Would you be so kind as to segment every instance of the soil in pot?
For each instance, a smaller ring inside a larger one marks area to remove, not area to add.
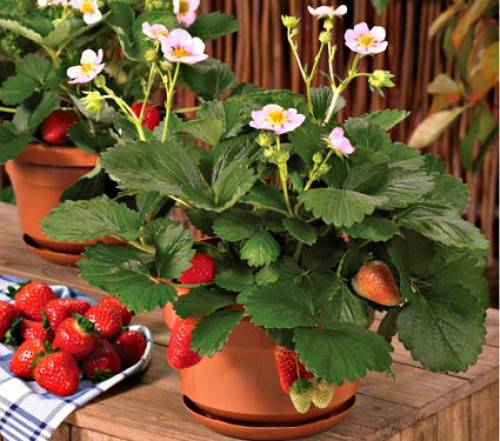
[[[91,171],[96,164],[97,156],[73,147],[48,147],[41,144],[30,144],[17,158],[6,163],[6,169],[15,191],[21,226],[23,233],[28,235],[35,244],[40,248],[61,252],[75,254],[82,252],[85,244],[68,242],[60,242],[48,238],[41,229],[40,223],[42,218],[48,215],[53,208],[57,205],[63,192],[81,177]]]

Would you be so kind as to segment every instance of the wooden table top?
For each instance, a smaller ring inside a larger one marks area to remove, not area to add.
[[[393,369],[396,381],[378,373],[369,374],[362,382],[355,407],[349,417],[342,423],[328,432],[312,437],[310,441],[381,441],[396,435],[398,441],[404,439],[397,434],[408,428],[435,415],[498,381],[498,311],[490,310],[488,315],[486,344],[477,364],[464,373],[456,374],[431,373],[414,362],[402,345],[396,342]],[[100,398],[71,415],[67,421],[72,426],[83,429],[90,429],[113,438],[135,441],[221,441],[229,439],[210,431],[192,420],[182,406],[176,373],[164,362],[165,348],[168,336],[159,311],[135,317],[135,322],[149,326],[155,337],[154,355],[149,369],[141,376],[128,380]],[[39,278],[53,284],[60,283],[70,285],[97,298],[103,294],[79,278],[77,269],[64,267],[49,263],[32,254],[22,242],[15,207],[0,203],[0,274],[9,274],[29,278]],[[447,423],[439,426],[441,436],[433,438],[439,441],[446,440]],[[469,438],[473,441],[491,441],[485,440]]]

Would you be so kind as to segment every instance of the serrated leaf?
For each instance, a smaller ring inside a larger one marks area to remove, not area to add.
[[[391,343],[392,339],[397,333],[397,320],[401,309],[391,309],[385,314],[379,325],[377,329],[377,333],[385,338],[388,343]]]
[[[2,102],[7,105],[15,105],[19,104],[29,97],[35,92],[37,85],[36,81],[31,78],[24,75],[18,75],[20,74],[10,77],[3,83],[0,92],[0,97]]]
[[[5,18],[0,18],[0,27],[22,36],[38,44],[42,44],[42,36],[38,33],[33,30],[25,26],[19,22],[11,19]]]
[[[153,236],[156,247],[156,268],[158,275],[166,279],[174,279],[179,277],[183,271],[190,267],[190,262],[195,253],[193,246],[194,243],[191,232],[181,224],[170,222],[163,222],[161,226],[157,226]]]
[[[389,0],[371,0],[371,2],[376,11],[377,14],[382,14],[386,8],[388,4]]]
[[[66,201],[54,209],[42,222],[43,231],[50,237],[60,240],[81,242],[110,236],[127,241],[136,239],[140,234],[141,221],[138,213],[130,209],[126,205],[110,199],[106,196],[101,196],[90,200],[74,201]]]
[[[245,301],[245,309],[254,324],[268,328],[293,328],[301,326],[314,326],[316,322],[314,315],[314,306],[311,293],[306,292],[292,281],[279,281],[279,282],[252,288]]]
[[[31,78],[36,81],[41,82],[45,80],[47,76],[51,71],[51,66],[49,60],[37,54],[28,54],[20,60],[16,67],[16,71],[18,75],[23,75]]]
[[[321,86],[317,88],[311,88],[311,96],[314,112],[314,116],[319,120],[323,120],[326,115],[328,109],[333,98],[333,94],[331,88],[327,86]],[[346,104],[345,99],[340,95],[337,100],[333,111],[333,115],[334,115],[347,105]]]
[[[299,356],[300,361],[304,364],[307,370],[315,374],[315,376],[335,385],[339,386],[346,381],[352,382],[356,379],[364,377],[369,371],[384,372],[389,371],[392,361],[391,357],[392,347],[381,337],[359,326],[349,323],[337,323],[328,329],[310,328],[300,328],[294,330],[295,349]]]
[[[222,211],[228,209],[238,202],[241,197],[251,189],[258,178],[258,176],[248,164],[248,160],[238,160],[230,163],[227,167],[222,170],[213,186],[214,198],[214,205],[220,208],[216,211]]]
[[[367,195],[353,191],[328,188],[314,189],[300,195],[300,199],[308,211],[312,211],[315,217],[322,218],[328,224],[333,224],[337,227],[349,227],[363,220],[364,217],[373,213],[377,205],[377,200]]]
[[[7,160],[12,159],[18,155],[27,145],[31,139],[31,135],[28,133],[17,133],[16,127],[10,122],[5,122],[0,125],[0,164],[4,164]]]
[[[298,219],[290,218],[286,218],[283,220],[283,224],[290,235],[299,241],[306,244],[311,245],[315,243],[317,239],[316,230],[310,225],[305,222]]]
[[[200,14],[194,23],[189,27],[189,31],[192,35],[200,38],[205,41],[213,40],[225,35],[238,31],[239,27],[239,21],[230,15],[217,12],[214,12],[209,14]]]
[[[258,230],[260,226],[260,221],[258,217],[249,211],[237,209],[233,209],[222,213],[216,218],[213,227],[213,229],[216,235],[221,238],[228,241],[237,241],[247,239],[253,236]]]
[[[229,291],[240,292],[252,287],[254,284],[254,277],[252,271],[247,267],[242,265],[240,266],[235,265],[225,266],[218,265],[217,273],[215,279],[215,284],[220,287]]]
[[[382,242],[391,239],[398,230],[397,225],[391,220],[374,216],[369,217],[365,217],[362,222],[345,229],[344,231],[354,238],[361,238],[370,240],[376,242]]]
[[[70,200],[76,201],[81,200],[87,200],[95,198],[105,193],[108,180],[106,173],[98,163],[91,171],[80,178],[72,185],[65,190],[61,196],[60,201],[62,202]]]
[[[59,104],[59,99],[55,92],[51,90],[47,90],[40,95],[35,94],[27,100],[26,100],[18,107],[15,115],[12,121],[19,132],[33,132],[49,115]]]
[[[218,143],[225,131],[224,123],[220,120],[211,119],[196,119],[183,122],[178,132],[189,134],[198,139],[210,145],[214,145]]]
[[[381,126],[377,124],[368,122],[361,118],[349,118],[344,125],[345,129],[348,136],[356,147],[360,147],[376,151],[381,151],[391,144],[391,141],[389,136]]]
[[[286,207],[284,202],[282,193],[277,189],[261,182],[257,182],[248,193],[245,194],[239,201],[246,204],[254,205],[259,208],[269,209],[281,212],[287,215]]]
[[[240,254],[242,259],[247,261],[248,265],[253,267],[262,266],[272,263],[280,256],[281,250],[279,244],[269,232],[258,232],[253,235],[244,245],[241,249]]]
[[[328,135],[328,131],[324,127],[307,120],[300,127],[288,134],[289,140],[291,141],[294,151],[299,155],[302,160],[308,164],[312,164],[312,158],[314,154],[322,149],[325,143],[323,139]]]
[[[216,353],[223,349],[231,334],[234,329],[240,322],[244,315],[244,311],[230,310],[222,310],[214,313],[203,319],[194,330],[192,335],[191,348],[201,356],[206,356],[211,357]]]
[[[68,19],[57,24],[57,26],[43,38],[43,45],[50,47],[57,47],[69,37],[71,32],[71,23]]]
[[[457,212],[445,206],[429,203],[422,203],[413,207],[397,219],[397,223],[402,226],[416,231],[424,236],[448,246],[460,248],[485,249],[489,248],[489,243],[475,226],[461,218]]]
[[[466,184],[451,175],[444,174],[434,177],[434,189],[425,196],[425,200],[445,205],[456,210],[457,212],[462,213],[466,210],[469,204],[469,192]]]
[[[389,130],[391,129],[404,120],[410,115],[409,111],[394,109],[386,109],[362,115],[360,118],[369,123],[377,124],[385,130]]]
[[[98,244],[86,248],[84,258],[77,264],[82,271],[82,277],[93,285],[118,296],[126,307],[137,313],[153,310],[157,307],[163,307],[167,301],[172,301],[176,294],[173,287],[154,281],[149,270],[152,263],[152,256],[130,248],[108,244]]]
[[[221,308],[235,304],[235,297],[215,290],[208,289],[203,287],[199,287],[192,290],[192,291],[185,295],[180,296],[174,304],[175,311],[180,317],[185,318],[193,316],[202,316],[211,314]]]

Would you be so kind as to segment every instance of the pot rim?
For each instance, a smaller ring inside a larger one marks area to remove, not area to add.
[[[30,143],[14,160],[33,164],[49,166],[74,167],[94,167],[97,162],[97,154],[84,151],[77,147],[69,146],[51,146],[39,143]]]

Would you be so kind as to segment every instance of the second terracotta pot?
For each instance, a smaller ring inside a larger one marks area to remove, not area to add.
[[[30,144],[18,157],[6,163],[6,169],[12,183],[16,197],[22,230],[39,246],[47,249],[76,254],[83,251],[85,244],[79,243],[56,241],[47,237],[43,232],[40,225],[42,218],[46,216],[58,205],[60,198],[64,191],[77,181],[81,177],[91,171],[95,166],[97,159],[97,155],[85,152],[75,147],[53,147],[40,144]]]

